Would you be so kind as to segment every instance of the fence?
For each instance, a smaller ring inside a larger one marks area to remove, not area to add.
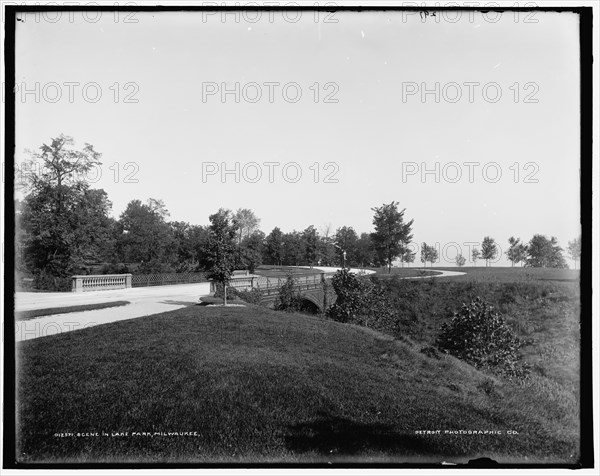
[[[132,284],[133,287],[139,287],[156,286],[180,284],[208,282],[204,273],[159,273],[157,274],[137,274],[133,275]]]

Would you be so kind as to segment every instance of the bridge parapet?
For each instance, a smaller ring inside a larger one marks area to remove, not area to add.
[[[72,292],[78,292],[119,289],[132,288],[132,274],[110,274],[108,275],[78,275],[72,276]]]

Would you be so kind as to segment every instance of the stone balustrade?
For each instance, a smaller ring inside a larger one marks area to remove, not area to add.
[[[72,292],[78,292],[108,290],[131,288],[132,286],[132,274],[109,274],[107,275],[78,275],[72,276]]]

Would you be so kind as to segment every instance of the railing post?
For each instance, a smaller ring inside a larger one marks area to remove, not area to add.
[[[72,279],[72,292],[82,292],[83,290],[83,277],[81,276],[73,276]]]
[[[126,274],[125,283],[126,281],[126,288],[131,288],[132,286],[132,274]]]

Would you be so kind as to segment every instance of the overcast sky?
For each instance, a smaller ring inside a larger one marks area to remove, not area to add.
[[[17,24],[16,49],[17,114],[16,119],[17,163],[25,159],[24,148],[36,148],[61,133],[73,136],[79,146],[90,142],[102,155],[101,177],[92,186],[107,190],[116,218],[132,199],[163,199],[173,219],[204,225],[218,208],[251,208],[262,221],[261,228],[266,234],[277,225],[285,231],[352,225],[358,232],[372,231],[372,207],[396,200],[414,222],[414,242],[479,242],[487,235],[494,237],[505,251],[509,235],[528,240],[536,233],[556,236],[563,247],[579,233],[579,52],[577,15],[536,12],[534,20],[504,12],[500,18],[465,12],[426,18],[399,12],[337,12],[332,18],[305,11],[300,15],[263,12],[261,17],[194,13],[137,13],[131,17],[104,12],[99,18],[63,12],[61,18],[27,16]],[[234,92],[237,84],[240,91],[221,96],[223,86]],[[221,176],[223,162],[230,171],[240,171]],[[421,176],[423,164],[433,172],[440,171]],[[423,86],[432,92],[422,98]]]

